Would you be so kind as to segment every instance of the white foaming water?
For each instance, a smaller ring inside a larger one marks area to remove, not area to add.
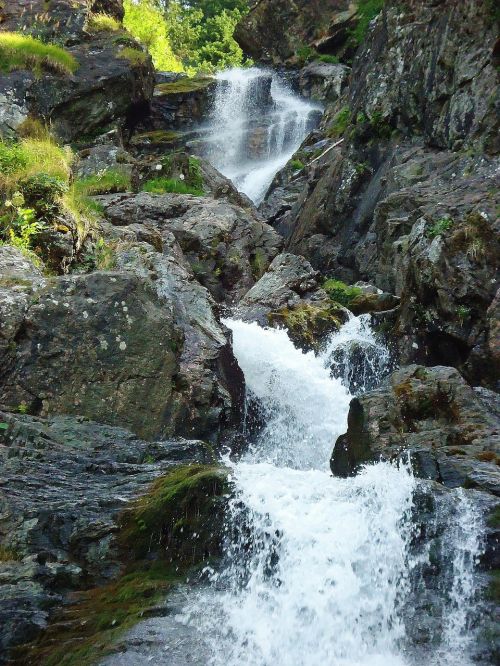
[[[288,87],[274,72],[253,68],[228,70],[217,75],[218,85],[212,111],[208,157],[215,167],[235,184],[237,188],[257,204],[261,202],[275,174],[286,164],[319,119],[321,107],[298,97]]]
[[[338,435],[345,431],[350,395],[341,380],[330,376],[331,355],[353,338],[368,349],[378,344],[363,318],[354,318],[333,338],[319,357],[296,349],[284,331],[263,329],[256,325],[230,320],[225,322],[233,331],[235,353],[244,373],[251,399],[258,402],[264,422],[252,446],[237,463],[227,460],[235,490],[228,509],[225,566],[211,577],[210,588],[201,590],[187,609],[183,621],[197,628],[208,642],[211,666],[420,666],[431,663],[432,655],[411,658],[402,612],[411,592],[413,526],[411,519],[414,492],[418,485],[408,467],[379,463],[365,468],[355,477],[347,479],[332,478],[328,468],[328,458]],[[467,665],[467,643],[459,639],[465,621],[458,607],[471,599],[471,555],[477,528],[454,550],[448,620],[438,655],[451,655],[456,661],[432,662]]]

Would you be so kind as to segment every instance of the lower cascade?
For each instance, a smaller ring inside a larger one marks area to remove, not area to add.
[[[321,117],[321,107],[317,104],[301,98],[293,93],[288,83],[274,72],[255,68],[233,69],[217,74],[218,84],[212,109],[209,133],[207,139],[207,155],[214,166],[234,183],[237,188],[257,204],[261,202],[276,173],[287,163],[310,131],[317,125]]]
[[[249,448],[237,462],[227,459],[236,491],[227,514],[225,556],[221,569],[208,571],[210,584],[194,594],[182,614],[182,622],[201,633],[212,666],[323,666],[402,666],[430,664],[470,665],[475,621],[480,610],[476,598],[477,583],[474,567],[481,550],[481,521],[475,503],[460,490],[433,495],[429,484],[414,478],[409,464],[394,465],[384,462],[367,466],[355,478],[333,479],[327,465],[332,442],[345,428],[350,395],[345,383],[350,341],[359,365],[361,345],[366,365],[373,368],[373,352],[380,347],[363,316],[351,319],[318,356],[295,349],[284,330],[261,329],[257,324],[231,320],[225,322],[233,332],[235,353],[247,379],[248,403],[260,424],[248,427]],[[425,538],[419,523],[419,510],[429,502],[433,503],[434,526],[426,525]],[[343,359],[341,378],[331,374],[332,356]],[[434,580],[424,588],[423,582],[433,561]],[[366,367],[357,376],[369,376]],[[429,595],[430,586],[437,594]]]

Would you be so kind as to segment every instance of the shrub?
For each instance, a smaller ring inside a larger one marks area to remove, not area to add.
[[[329,279],[324,282],[323,288],[327,292],[331,299],[347,308],[356,297],[362,294],[362,290],[358,287],[350,286],[339,280],[333,279]]]
[[[446,216],[439,219],[430,226],[427,230],[427,236],[430,238],[434,238],[438,236],[443,234],[453,226],[453,221],[450,217]]]
[[[0,71],[7,72],[18,69],[29,69],[40,75],[44,68],[65,74],[71,74],[76,71],[78,64],[74,57],[64,49],[56,45],[46,44],[31,36],[10,32],[0,32]]]
[[[143,191],[156,194],[172,193],[185,194],[190,194],[196,196],[203,196],[204,194],[203,190],[197,187],[190,185],[182,180],[173,178],[172,179],[166,178],[157,178],[146,181],[143,186]]]
[[[86,27],[88,31],[93,33],[98,32],[116,32],[122,29],[121,23],[115,18],[104,13],[94,13],[96,14],[91,14],[87,22]]]
[[[296,49],[295,54],[300,63],[305,63],[312,61],[317,55],[316,50],[308,45],[302,45]]]
[[[34,210],[38,220],[46,222],[51,221],[60,210],[61,206],[61,197],[68,189],[67,184],[56,177],[43,173],[39,173],[20,180],[18,184],[20,190],[24,196],[26,205]]]
[[[166,21],[161,11],[152,0],[142,0],[138,2],[131,0],[124,0],[125,15],[124,20],[124,27],[147,48],[153,60],[154,65],[158,70],[180,72],[184,69],[182,64],[174,54],[170,43]]]

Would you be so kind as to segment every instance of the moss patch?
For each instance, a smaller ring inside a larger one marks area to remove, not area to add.
[[[189,78],[186,77],[172,83],[168,83],[158,84],[155,88],[155,95],[161,96],[166,95],[176,95],[189,93],[204,89],[214,82],[214,79],[209,77]]]
[[[350,286],[339,280],[333,279],[327,279],[323,285],[323,287],[332,300],[339,304],[349,308],[354,299],[361,296],[363,292],[359,287]]]
[[[197,464],[179,467],[157,479],[146,493],[135,501],[123,512],[118,521],[119,529],[116,539],[120,560],[124,565],[123,573],[117,580],[104,586],[74,594],[67,605],[61,610],[38,640],[15,650],[13,664],[37,663],[41,666],[89,666],[111,652],[115,641],[126,631],[143,618],[150,608],[160,601],[173,586],[185,580],[186,576],[208,559],[219,554],[226,494],[229,489],[226,470],[214,465],[210,466]]]
[[[285,308],[267,315],[270,325],[281,325],[286,327],[292,340],[306,350],[317,348],[322,338],[328,334],[339,329],[344,320],[342,309],[337,304],[326,302],[315,304],[303,303],[291,308]]]

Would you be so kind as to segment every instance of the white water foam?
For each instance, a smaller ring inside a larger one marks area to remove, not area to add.
[[[478,530],[466,514],[456,529],[456,545],[451,543],[453,562],[443,599],[450,597],[444,612],[449,613],[435,657],[427,652],[424,661],[408,646],[403,611],[411,593],[412,553],[413,526],[411,518],[414,493],[419,486],[408,467],[381,463],[369,466],[352,479],[332,478],[326,463],[337,436],[345,431],[350,396],[342,380],[330,376],[331,354],[354,339],[369,349],[379,344],[367,327],[366,318],[354,318],[333,338],[319,357],[296,349],[284,331],[264,329],[241,321],[225,321],[233,332],[235,353],[244,372],[251,397],[261,405],[265,423],[252,446],[238,462],[226,460],[236,490],[228,509],[225,563],[219,572],[212,572],[211,585],[193,597],[182,620],[200,631],[208,645],[211,666],[423,666],[429,664],[469,665],[467,640],[459,638],[468,623],[459,606],[471,602],[475,552]]]
[[[225,70],[217,75],[218,85],[211,115],[211,129],[207,141],[210,145],[208,156],[213,165],[224,175],[232,180],[236,187],[257,204],[261,202],[275,174],[288,162],[319,118],[321,107],[297,96],[274,72],[257,68]],[[252,155],[248,145],[253,142],[257,147],[256,154]],[[271,105],[265,92],[270,82]]]

